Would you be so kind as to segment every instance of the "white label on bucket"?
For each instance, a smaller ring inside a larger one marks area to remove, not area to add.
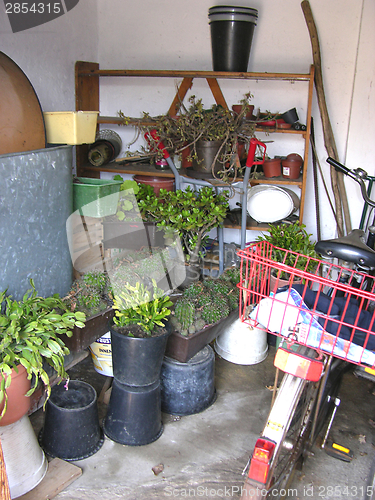
[[[290,176],[290,169],[289,167],[285,167],[284,165],[283,170],[283,175],[286,176]]]

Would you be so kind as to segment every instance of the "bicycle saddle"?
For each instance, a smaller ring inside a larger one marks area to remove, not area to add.
[[[375,251],[374,251],[364,243],[364,231],[357,229],[355,229],[346,236],[334,239],[318,241],[315,246],[315,251],[321,255],[332,258],[333,257],[364,267],[368,268],[371,270],[375,269]]]

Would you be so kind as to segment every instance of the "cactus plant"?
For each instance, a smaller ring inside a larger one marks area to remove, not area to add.
[[[239,290],[236,285],[232,283],[231,277],[221,278],[208,278],[202,281],[195,282],[185,289],[181,297],[176,301],[172,324],[174,329],[184,336],[190,335],[201,330],[205,327],[213,324],[228,316],[232,310],[233,311],[238,308]]]
[[[175,316],[181,325],[182,329],[187,329],[193,324],[195,315],[195,307],[193,303],[188,300],[188,298],[184,298],[177,303],[175,309]]]

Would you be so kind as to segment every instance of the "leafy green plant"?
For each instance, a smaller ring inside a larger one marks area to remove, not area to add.
[[[108,275],[100,270],[94,270],[86,273],[80,278],[74,281],[68,294],[64,299],[66,303],[71,311],[81,311],[89,318],[107,309],[112,304],[113,294]]]
[[[303,224],[296,223],[292,224],[269,225],[269,234],[264,234],[258,237],[256,241],[267,241],[273,245],[272,254],[272,260],[283,263],[288,266],[309,272],[313,272],[316,267],[316,262],[309,259],[318,259],[319,257],[315,250],[315,242],[311,241],[311,234],[308,234]],[[302,255],[295,255],[293,252]],[[285,252],[287,249],[289,252]]]
[[[51,366],[60,378],[68,378],[64,365],[64,356],[70,352],[59,336],[65,334],[70,337],[75,326],[80,328],[84,327],[85,315],[81,312],[71,312],[58,294],[45,298],[38,296],[33,280],[30,280],[31,289],[27,291],[21,300],[15,300],[10,296],[6,296],[7,290],[3,291],[0,295],[1,312],[0,317],[0,405],[4,400],[4,406],[0,418],[4,415],[7,405],[7,390],[11,382],[11,370],[19,365],[24,366],[30,379],[34,376],[34,383],[27,395],[30,396],[36,389],[40,378],[46,388],[47,400],[51,392],[51,388],[49,378],[43,366],[45,362]]]
[[[155,280],[153,280],[153,285],[152,290],[148,289],[144,284],[139,282],[134,285],[126,283],[122,292],[114,296],[114,303],[113,307],[115,314],[113,321],[116,326],[121,328],[131,325],[139,325],[147,335],[151,336],[156,327],[163,327],[165,319],[170,315],[171,311],[172,302],[169,297],[165,295],[164,291],[158,288]],[[130,332],[128,336],[134,336]]]
[[[188,159],[198,161],[196,145],[199,140],[210,141],[222,141],[217,160],[223,165],[219,176],[227,181],[236,178],[239,166],[236,161],[238,139],[248,142],[250,137],[254,136],[255,121],[243,120],[247,113],[252,95],[248,92],[241,101],[242,107],[240,114],[235,113],[223,106],[215,104],[209,108],[205,108],[202,101],[194,95],[190,96],[187,107],[182,103],[177,116],[164,115],[154,118],[150,117],[148,113],[144,113],[143,119],[148,123],[152,123],[151,128],[156,129],[158,135],[168,150],[178,155],[185,150],[189,151]],[[148,154],[161,155],[154,141],[151,141]],[[120,111],[119,115],[126,123],[129,119]],[[139,128],[147,130],[149,126],[142,126],[142,119]]]
[[[120,192],[115,219],[119,221],[136,221],[147,220],[147,216],[144,211],[140,212],[138,204],[139,200],[153,200],[156,196],[152,187],[152,186],[144,184],[139,184],[135,181],[129,179],[125,180],[119,175],[114,176],[114,180],[124,180],[120,188]]]
[[[228,198],[228,192],[225,191],[221,194],[216,194],[212,188],[208,187],[202,187],[199,191],[194,191],[188,186],[185,191],[181,190],[171,191],[161,190],[159,197],[152,200],[148,199],[139,201],[140,208],[150,215],[158,225],[178,234],[182,241],[191,266],[198,265],[200,258],[200,250],[209,232],[222,224],[224,220],[229,207]]]

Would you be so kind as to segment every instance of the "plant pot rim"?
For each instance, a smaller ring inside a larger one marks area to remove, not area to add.
[[[166,331],[160,334],[156,335],[150,334],[152,335],[148,335],[145,337],[135,337],[127,335],[124,333],[119,332],[117,329],[118,328],[113,321],[113,319],[111,319],[108,324],[109,329],[111,333],[113,332],[117,335],[122,337],[131,339],[133,341],[146,341],[155,338],[159,338],[171,335],[172,332],[169,323],[169,321],[167,321],[164,327]]]

